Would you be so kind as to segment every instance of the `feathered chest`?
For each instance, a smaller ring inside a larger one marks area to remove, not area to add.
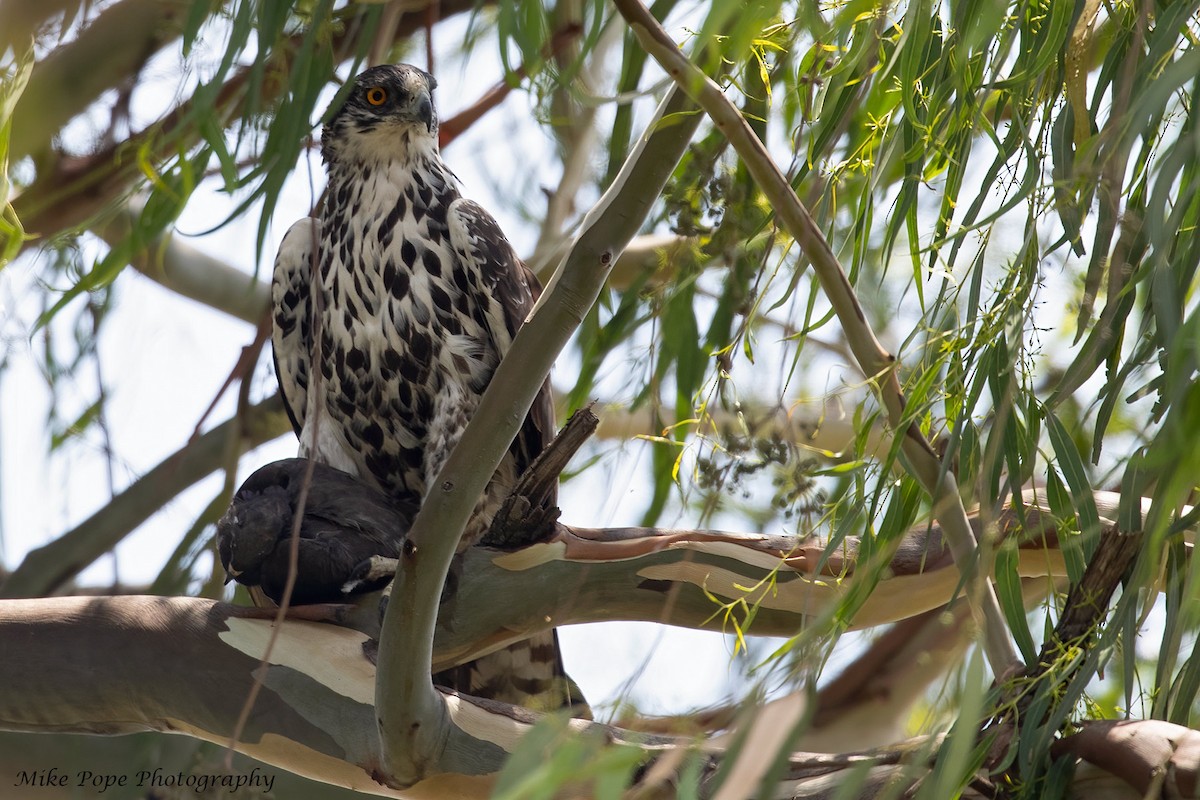
[[[364,473],[371,473],[386,490],[423,492],[421,471],[425,448],[442,434],[436,429],[449,396],[459,406],[472,405],[485,388],[500,359],[502,344],[495,340],[495,300],[465,249],[470,243],[455,241],[451,216],[459,194],[454,176],[439,169],[363,169],[354,175],[332,174],[321,230],[319,253],[321,295],[317,308],[322,330],[321,366],[325,406]]]

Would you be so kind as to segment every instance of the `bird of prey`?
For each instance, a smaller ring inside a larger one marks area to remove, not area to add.
[[[326,198],[319,218],[299,220],[286,233],[276,258],[273,283],[273,351],[281,392],[300,442],[300,455],[336,467],[375,485],[400,504],[419,505],[471,417],[498,364],[541,291],[488,211],[462,196],[459,181],[439,156],[433,76],[410,65],[385,65],[361,72],[323,128],[320,147],[329,177]],[[551,631],[439,676],[435,680],[469,694],[534,707],[559,707],[580,700],[563,671],[555,632]],[[515,482],[554,434],[553,406],[547,380],[472,516],[460,547],[479,542]]]

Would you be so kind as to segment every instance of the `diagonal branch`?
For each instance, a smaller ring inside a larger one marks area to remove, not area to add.
[[[688,95],[695,99],[729,140],[766,197],[783,227],[803,248],[845,332],[847,341],[864,374],[875,384],[893,427],[902,433],[901,452],[910,471],[932,497],[934,517],[941,522],[960,571],[965,576],[977,575],[977,546],[953,475],[943,464],[906,410],[905,401],[896,372],[895,357],[884,350],[866,319],[853,288],[820,228],[738,109],[725,96],[720,87],[689,61],[639,0],[613,0],[641,44]],[[983,631],[983,645],[994,673],[999,676],[1019,661],[994,590],[988,578],[982,576],[970,602]]]
[[[17,106],[11,141],[11,157],[14,162],[48,148],[55,137],[68,122],[83,112],[106,91],[134,80],[147,61],[183,32],[187,15],[184,5],[166,0],[122,0],[105,8],[71,41],[57,48],[39,61]]]
[[[290,427],[277,395],[249,408],[245,417],[234,417],[186,444],[131,485],[109,503],[75,528],[42,547],[32,551],[0,586],[0,597],[29,597],[45,595],[58,589],[96,559],[110,550],[134,529],[162,507],[165,498],[173,497],[217,469],[228,456],[231,437],[239,437],[244,448],[253,448],[282,434]]]
[[[849,536],[835,549],[816,538],[714,531],[643,528],[590,529],[559,524],[551,537],[535,544],[502,550],[478,545],[465,549],[455,583],[441,595],[432,660],[438,672],[557,626],[608,620],[639,620],[717,631],[734,626],[752,636],[789,636],[843,614],[848,600],[863,598],[850,627],[863,628],[910,619],[955,602],[963,587],[939,526],[919,523],[886,556],[868,547],[864,557],[859,536]],[[401,539],[411,526],[412,510],[394,505],[377,490],[333,468],[317,464],[303,513],[300,576],[310,604],[341,600],[343,583],[368,554],[378,552],[379,541]],[[298,488],[310,462],[290,458],[259,469],[239,490],[219,532],[223,562],[240,581],[268,587],[285,574]],[[1067,575],[1059,534],[1060,522],[1029,489],[1019,507],[1011,502],[994,515],[970,514],[975,532],[987,524],[1001,546],[1013,546],[1018,576],[1042,587]],[[304,618],[331,621],[371,633],[379,631],[372,601],[367,619],[343,606],[309,607]],[[1113,493],[1097,492],[1093,497],[1102,517],[1115,516],[1119,499]],[[893,659],[914,641],[900,641],[877,659]]]
[[[129,262],[137,271],[171,291],[252,324],[258,324],[270,307],[270,290],[269,275],[266,280],[245,272],[225,261],[187,243],[185,239],[171,229],[156,237],[143,248],[133,252]],[[141,209],[139,198],[135,198],[111,219],[99,221],[92,229],[112,248],[116,248],[130,235]]]
[[[1020,730],[1028,732],[1033,725],[1046,724],[1052,713],[1035,702],[1044,694],[1069,692],[1069,684],[1085,669],[1080,660],[1063,667],[1062,653],[1087,650],[1098,636],[1113,595],[1136,562],[1143,536],[1141,532],[1123,533],[1115,524],[1101,534],[1099,542],[1078,584],[1072,586],[1053,633],[1043,643],[1037,663],[1029,665],[1022,675],[1010,675],[1003,688],[1002,713],[985,725],[983,731],[995,736],[990,745],[990,762],[996,764],[1006,760],[1005,755]],[[1004,770],[1017,780],[1020,769],[1016,763]],[[1045,687],[1037,692],[1030,690],[1036,681],[1045,681]],[[1032,720],[1025,718],[1032,714],[1040,715]]]
[[[700,117],[689,113],[673,124],[657,125],[665,117],[673,120],[693,107],[680,91],[670,93],[620,175],[584,221],[582,233],[497,370],[475,414],[422,505],[401,558],[401,567],[383,624],[379,654],[379,675],[403,677],[377,681],[376,697],[381,743],[380,763],[388,784],[406,786],[437,770],[441,758],[470,735],[452,724],[443,699],[433,688],[429,674],[438,604],[447,571],[472,509],[516,433],[555,358],[597,298],[614,261],[636,233],[689,142]]]

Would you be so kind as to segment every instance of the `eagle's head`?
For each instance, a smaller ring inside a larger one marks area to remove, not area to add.
[[[346,158],[357,160],[389,160],[429,148],[437,148],[437,118],[432,98],[436,82],[432,75],[412,65],[398,64],[373,67],[357,75],[350,91],[340,107],[331,113],[322,133],[322,155],[327,163]]]

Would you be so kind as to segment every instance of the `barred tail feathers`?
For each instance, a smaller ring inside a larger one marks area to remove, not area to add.
[[[470,695],[494,700],[545,712],[570,709],[572,716],[591,719],[591,712],[581,691],[565,672],[556,631],[550,630],[470,662],[433,675],[434,683]]]

